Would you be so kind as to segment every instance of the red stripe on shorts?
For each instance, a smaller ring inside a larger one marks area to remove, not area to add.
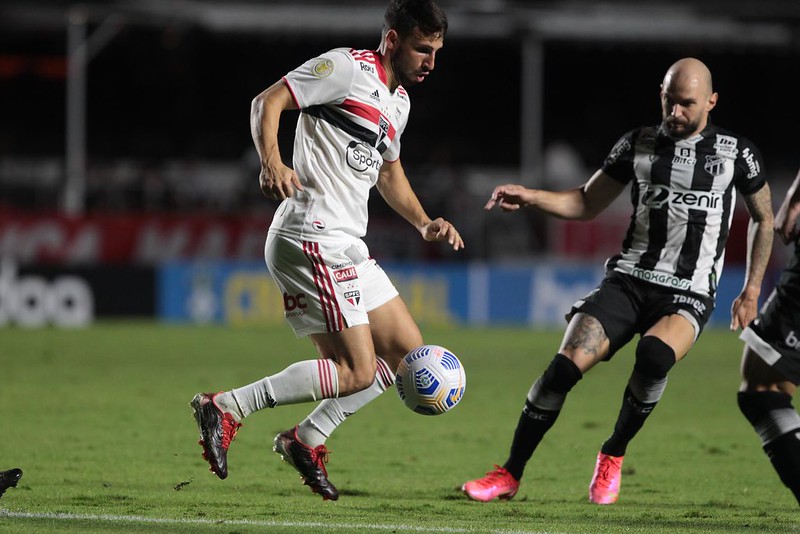
[[[339,331],[343,330],[343,319],[340,308],[336,299],[331,275],[321,256],[318,243],[303,241],[304,252],[311,263],[314,271],[314,282],[317,289],[323,313],[326,323],[326,329],[328,332]]]

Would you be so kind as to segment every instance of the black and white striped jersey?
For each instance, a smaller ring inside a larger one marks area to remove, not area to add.
[[[709,124],[702,132],[687,139],[673,139],[659,126],[643,127],[630,131],[619,140],[605,160],[602,171],[622,183],[631,183],[631,200],[634,208],[621,252],[607,260],[607,269],[625,273],[651,283],[714,297],[724,261],[724,253],[736,202],[734,188],[742,195],[752,195],[766,184],[763,162],[759,151],[750,140]]]

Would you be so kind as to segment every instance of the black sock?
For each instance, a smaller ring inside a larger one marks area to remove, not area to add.
[[[764,450],[781,480],[793,493],[800,505],[800,429],[796,429],[783,435],[764,446]]]
[[[539,410],[534,407],[526,400],[525,406],[519,419],[514,435],[509,457],[503,467],[517,480],[521,479],[526,464],[545,434],[552,426],[561,411],[549,411]]]
[[[797,415],[792,404],[792,397],[785,392],[769,391],[745,391],[738,393],[738,403],[742,412],[754,428],[763,442],[768,441],[763,447],[780,479],[793,493],[800,505],[800,427],[787,431],[786,426],[791,425],[791,419],[787,414]],[[777,437],[773,438],[778,432],[785,432]],[[783,422],[778,425],[777,418]]]
[[[640,401],[634,396],[629,387],[626,387],[621,408],[619,414],[613,433],[603,445],[600,450],[604,454],[617,457],[624,456],[628,444],[642,427],[645,421],[658,402],[646,403]]]
[[[551,362],[544,374],[534,385],[527,399],[516,428],[509,457],[504,466],[515,479],[520,480],[527,462],[547,431],[552,427],[560,412],[566,395],[571,389],[582,377],[582,373],[572,360],[558,353]]]

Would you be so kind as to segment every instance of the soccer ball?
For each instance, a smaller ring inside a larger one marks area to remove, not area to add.
[[[434,345],[424,345],[413,350],[406,355],[399,365],[396,378],[397,393],[409,409],[424,415],[439,415],[452,409],[461,399],[465,391],[466,381],[465,371],[460,361],[453,353],[442,347]]]

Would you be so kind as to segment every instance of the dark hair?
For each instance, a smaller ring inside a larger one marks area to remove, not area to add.
[[[402,37],[409,36],[417,27],[424,36],[439,34],[443,39],[447,31],[448,25],[447,17],[444,11],[432,0],[391,0],[384,17],[385,19],[384,32],[393,29]]]

